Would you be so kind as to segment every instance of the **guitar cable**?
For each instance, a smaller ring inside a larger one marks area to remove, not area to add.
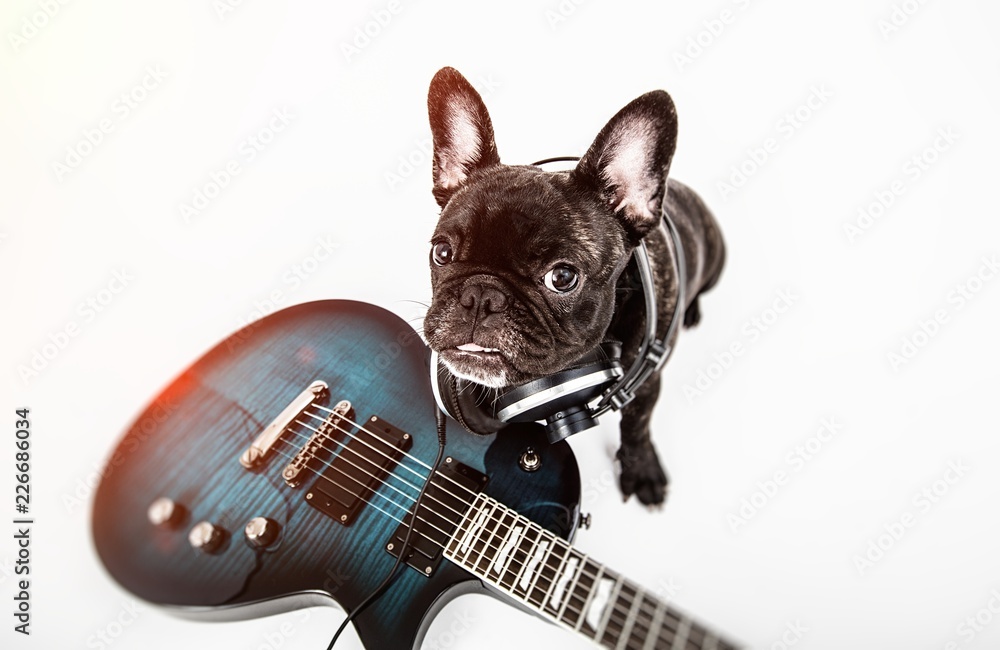
[[[397,576],[397,571],[409,548],[409,543],[416,524],[418,511],[425,493],[443,458],[446,440],[446,427],[445,414],[435,405],[435,417],[439,447],[436,458],[415,502],[410,521],[401,549],[389,572],[379,585],[363,600],[355,608],[351,610],[334,635],[329,644],[327,650],[332,650],[340,636],[352,620],[383,594]]]

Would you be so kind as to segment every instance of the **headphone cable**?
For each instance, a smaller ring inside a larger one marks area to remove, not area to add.
[[[446,423],[444,414],[439,408],[435,407],[435,417],[439,447],[436,458],[415,502],[410,521],[401,549],[389,572],[379,585],[359,604],[350,612],[335,633],[328,646],[327,650],[332,650],[337,641],[350,622],[383,594],[397,576],[397,571],[404,557],[406,557],[409,549],[409,544],[417,519],[417,514],[426,491],[442,460],[446,441]]]

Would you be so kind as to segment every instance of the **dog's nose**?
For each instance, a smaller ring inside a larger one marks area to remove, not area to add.
[[[505,311],[508,305],[507,298],[502,292],[495,288],[487,286],[471,285],[464,289],[461,295],[460,304],[474,314],[481,311],[486,315]]]

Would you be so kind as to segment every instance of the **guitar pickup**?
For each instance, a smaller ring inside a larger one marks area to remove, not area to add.
[[[375,490],[379,489],[389,473],[394,470],[403,454],[412,447],[412,437],[377,416],[373,416],[353,433],[346,433],[347,442],[333,461],[327,465],[305,495],[306,502],[344,526],[350,526],[363,507],[370,502],[383,509],[389,505],[380,497],[374,495]]]
[[[352,427],[355,414],[350,402],[343,400],[336,404],[325,420],[317,427],[306,430],[312,430],[312,434],[306,443],[282,472],[282,477],[289,487],[296,488],[301,485],[303,473],[317,456],[324,457],[335,453],[341,443],[331,437],[337,432],[347,432]]]
[[[307,409],[328,395],[328,386],[325,382],[316,380],[287,405],[277,417],[265,428],[239,458],[240,465],[249,470],[261,465],[271,453],[283,434],[295,420]]]
[[[466,494],[472,494],[472,501],[484,488],[489,479],[486,475],[448,456],[427,487],[408,546],[405,563],[422,575],[432,576],[442,561],[442,549],[447,546],[449,539],[461,523],[470,505]],[[393,557],[398,557],[410,525],[411,515],[407,514],[392,535],[385,548]]]

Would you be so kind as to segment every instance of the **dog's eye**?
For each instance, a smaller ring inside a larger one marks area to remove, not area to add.
[[[439,242],[432,247],[431,256],[433,263],[438,266],[442,266],[451,262],[454,258],[453,250],[450,244],[446,242]]]
[[[558,293],[566,293],[573,290],[578,285],[578,273],[573,269],[564,265],[558,265],[549,271],[544,277],[544,282],[547,288]]]

